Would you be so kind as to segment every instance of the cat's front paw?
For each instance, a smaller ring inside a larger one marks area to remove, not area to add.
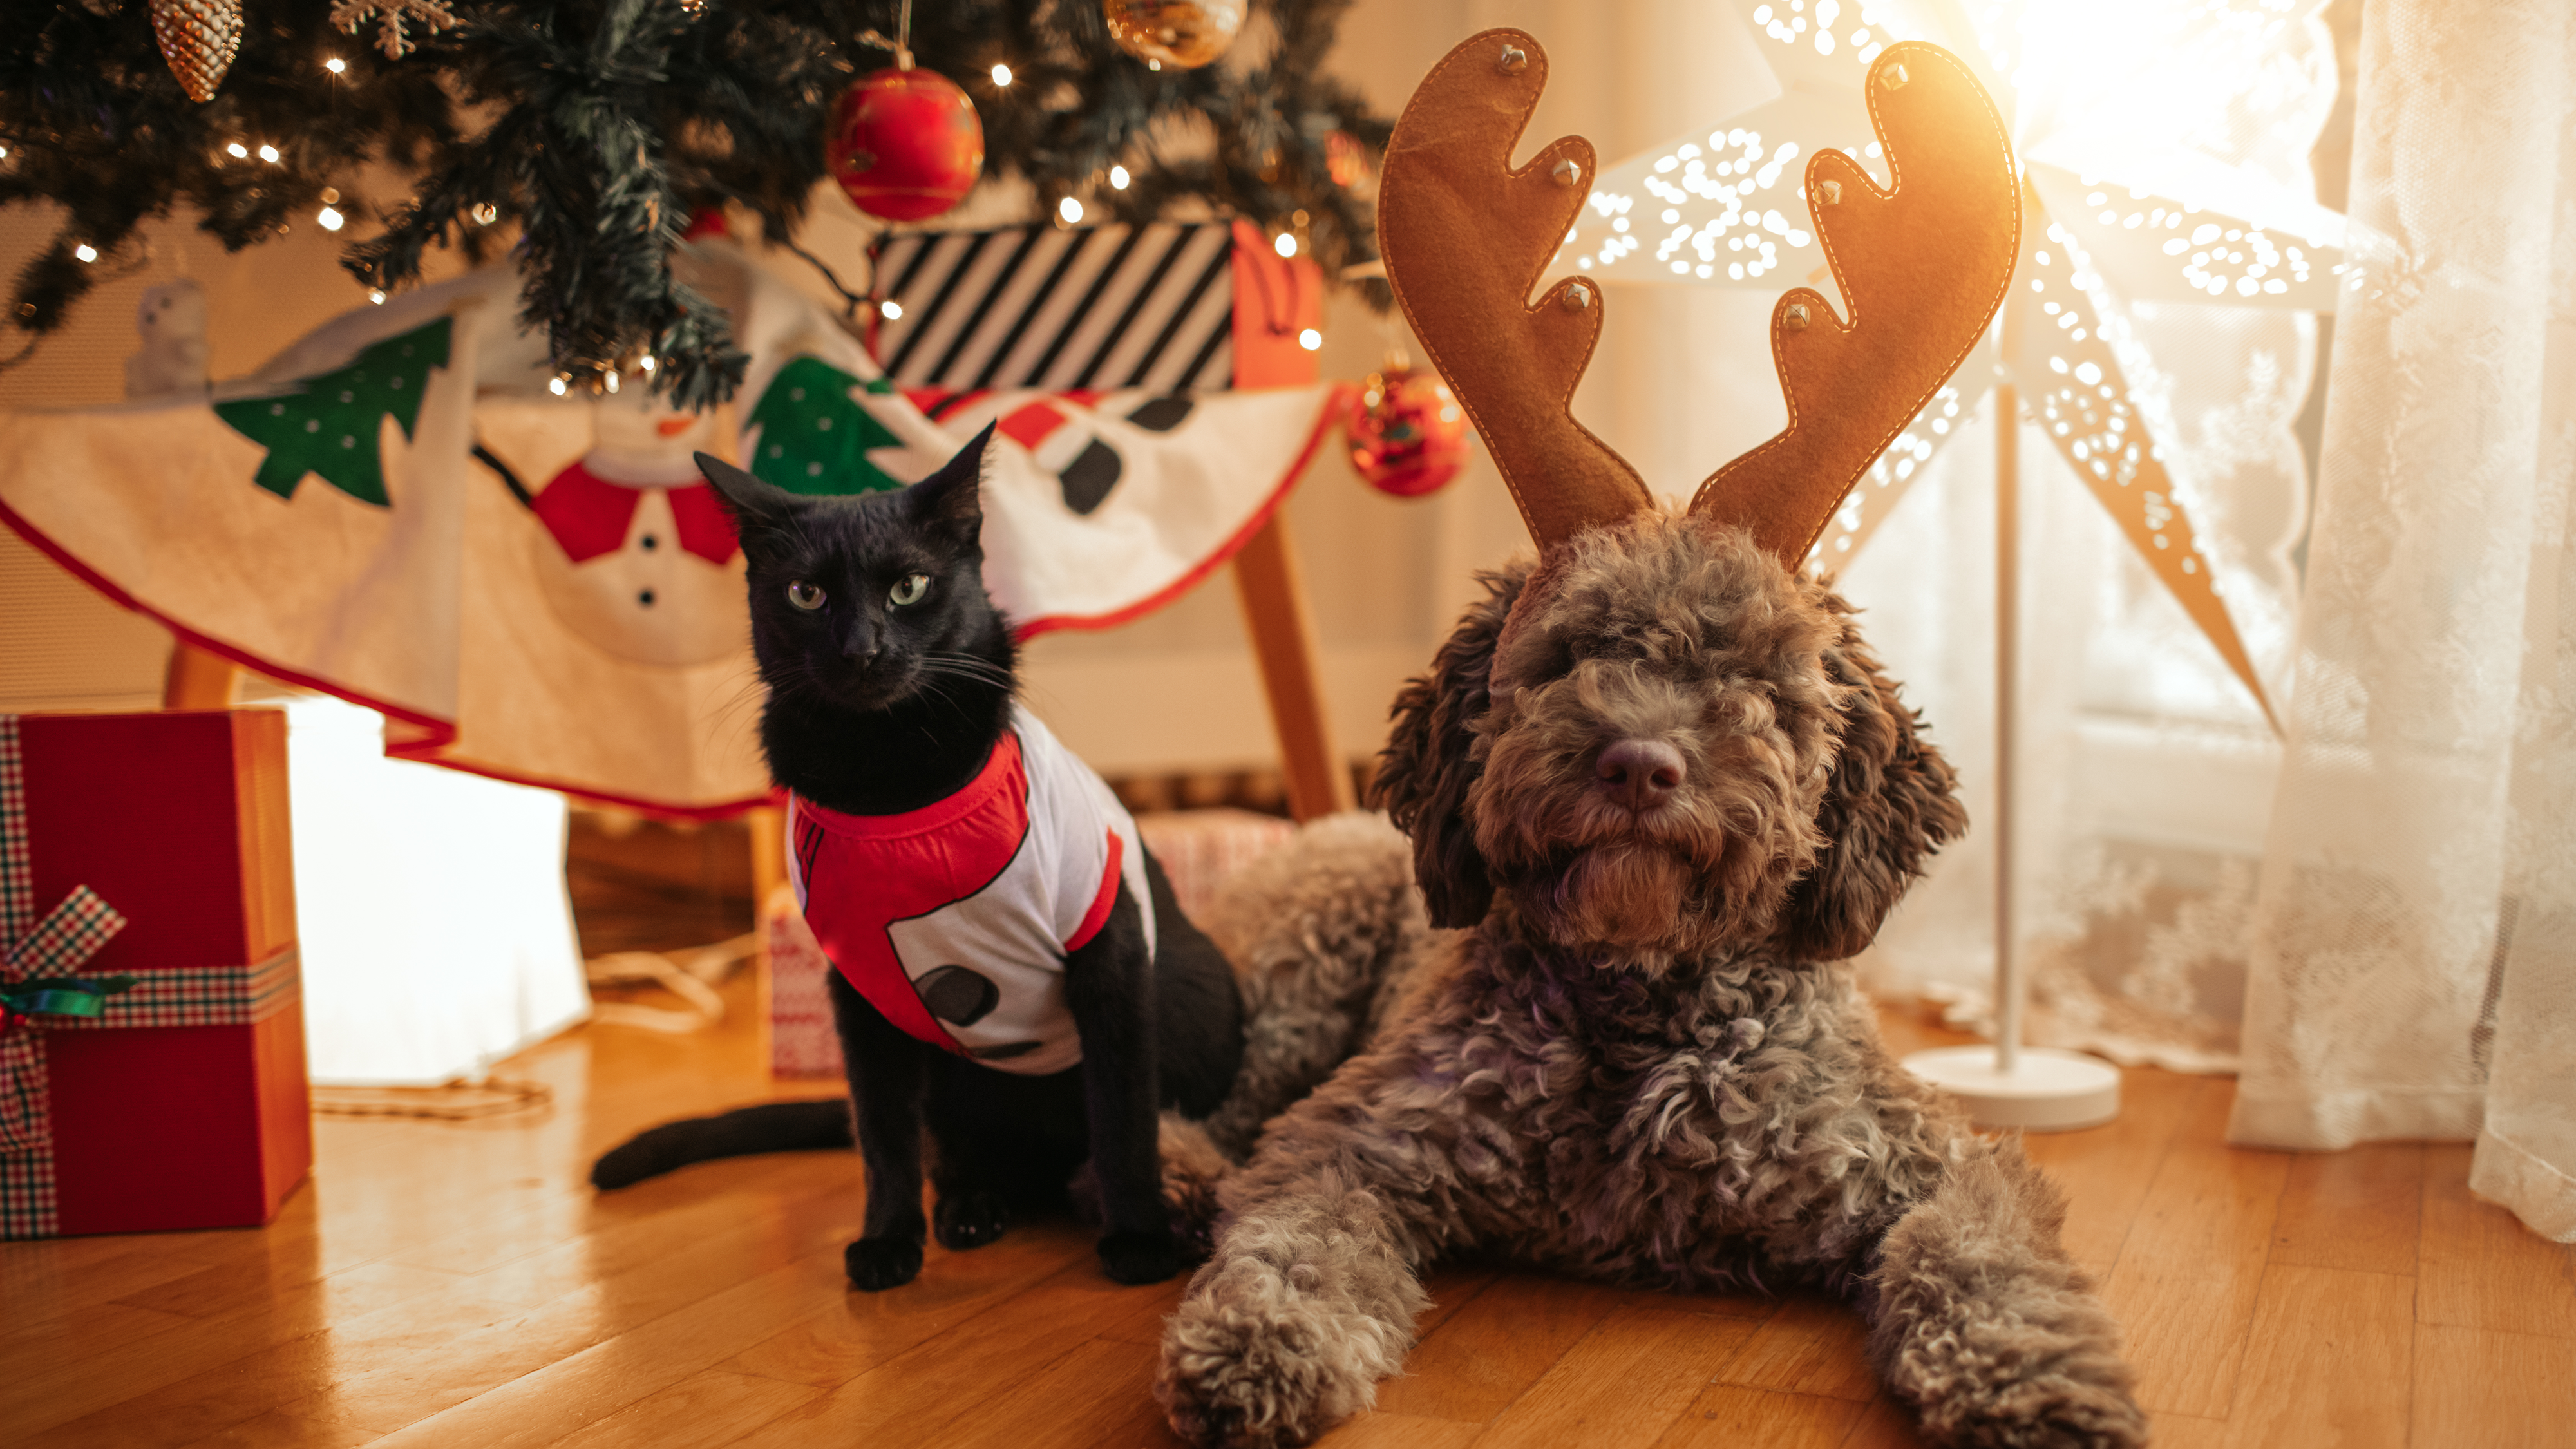
[[[1106,1275],[1120,1284],[1136,1285],[1162,1282],[1179,1273],[1186,1263],[1185,1245],[1166,1228],[1146,1231],[1118,1231],[1107,1234],[1099,1241],[1098,1250]]]
[[[982,1189],[968,1189],[941,1196],[934,1208],[933,1219],[939,1243],[952,1251],[965,1250],[989,1244],[1003,1235],[1010,1225],[1011,1213],[1008,1204],[1000,1193]]]
[[[918,1241],[908,1237],[862,1238],[849,1243],[845,1251],[845,1269],[851,1284],[863,1291],[879,1291],[908,1284],[917,1276],[923,1261],[923,1248]]]

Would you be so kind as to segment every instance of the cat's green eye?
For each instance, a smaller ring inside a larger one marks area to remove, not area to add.
[[[891,589],[888,597],[891,605],[899,607],[917,603],[927,594],[931,579],[925,574],[915,573],[906,576]]]
[[[825,592],[820,587],[801,580],[790,581],[787,590],[787,596],[791,605],[801,610],[812,611],[822,607],[826,598]]]

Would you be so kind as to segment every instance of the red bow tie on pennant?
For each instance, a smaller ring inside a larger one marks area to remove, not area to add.
[[[80,886],[32,927],[31,848],[27,838],[18,719],[0,715],[0,1155],[49,1150],[52,1141],[42,1033],[31,1028],[45,1015],[92,1017],[102,1015],[106,998],[134,986],[132,976],[85,980],[72,974],[128,923],[125,918],[86,886]]]

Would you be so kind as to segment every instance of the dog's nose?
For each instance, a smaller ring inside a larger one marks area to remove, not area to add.
[[[1613,742],[1600,753],[1595,769],[1605,791],[1632,809],[1644,810],[1661,804],[1679,788],[1687,775],[1683,758],[1673,745],[1659,740],[1629,739]]]

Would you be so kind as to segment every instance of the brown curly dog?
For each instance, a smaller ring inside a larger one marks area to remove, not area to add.
[[[1165,1330],[1157,1392],[1179,1434],[1202,1445],[1301,1443],[1372,1400],[1410,1348],[1426,1262],[1471,1247],[1569,1273],[1679,1289],[1815,1284],[1841,1290],[1870,1321],[1870,1361],[1937,1443],[2141,1445],[2147,1435],[2111,1321],[2058,1241],[2063,1202],[2014,1147],[1982,1141],[1889,1057],[1844,959],[1866,945],[1927,856],[1965,827],[1951,772],[1859,638],[1848,605],[1729,526],[1649,512],[1504,571],[1401,699],[1378,785],[1412,839],[1418,882],[1440,933],[1372,1046],[1268,1127],[1250,1164],[1227,1181],[1217,1249]]]

